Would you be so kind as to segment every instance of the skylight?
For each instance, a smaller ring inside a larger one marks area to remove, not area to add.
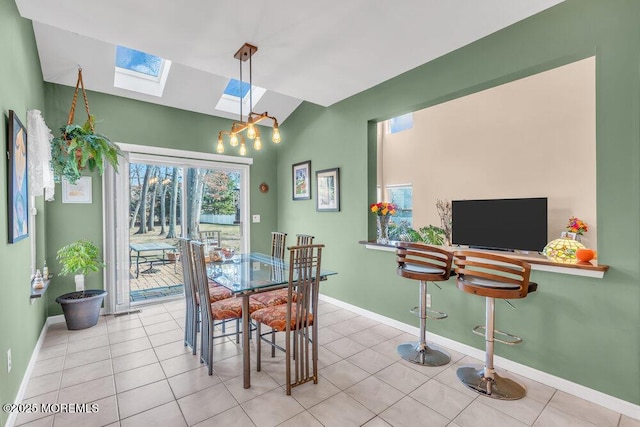
[[[161,71],[163,59],[157,56],[118,45],[116,51],[116,67],[125,69],[157,78],[159,77]]]
[[[224,94],[232,96],[239,98],[244,98],[249,91],[250,87],[249,83],[245,82],[241,82],[235,79],[231,79],[224,90]]]
[[[239,113],[240,107],[239,103],[242,103],[243,115],[245,115],[251,110],[250,101],[252,101],[254,109],[257,104],[266,92],[266,89],[256,86],[252,86],[252,100],[250,100],[249,91],[251,85],[247,82],[240,82],[238,79],[230,79],[215,108],[218,110],[235,114]]]
[[[157,56],[133,49],[118,45],[116,46],[115,65],[114,87],[120,88],[150,95],[161,97],[165,86],[167,77],[171,66],[171,61]]]

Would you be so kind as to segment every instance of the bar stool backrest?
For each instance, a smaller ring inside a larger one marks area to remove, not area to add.
[[[476,251],[454,251],[455,272],[458,276],[457,283],[458,288],[465,292],[487,297],[507,299],[525,298],[529,290],[529,280],[531,267],[527,262],[516,259],[498,255]]]
[[[275,258],[284,259],[284,256],[286,248],[286,240],[287,234],[280,232],[272,232],[271,252],[271,256]]]
[[[397,274],[403,277],[416,280],[439,281],[446,281],[450,278],[453,257],[453,253],[440,248],[420,243],[406,242],[400,242],[396,252],[398,265]]]

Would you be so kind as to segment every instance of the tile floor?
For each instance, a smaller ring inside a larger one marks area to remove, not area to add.
[[[455,373],[458,365],[477,361],[452,351],[451,364],[439,368],[417,366],[403,361],[396,354],[396,344],[416,337],[327,303],[321,303],[322,327],[318,333],[322,344],[319,351],[320,379],[317,385],[310,383],[293,389],[292,396],[286,397],[283,387],[285,373],[283,357],[279,354],[273,360],[265,350],[262,372],[252,371],[252,388],[242,389],[242,370],[241,349],[230,339],[216,340],[214,374],[208,377],[206,369],[183,345],[184,306],[181,300],[143,308],[141,313],[118,317],[104,316],[95,327],[81,331],[67,331],[65,324],[52,325],[49,329],[26,391],[24,403],[96,403],[99,409],[97,413],[20,414],[15,425],[34,426],[259,426],[431,426],[600,426],[639,427],[640,422],[541,384],[515,375],[528,389],[528,397],[517,401],[496,401],[473,393],[460,385]]]

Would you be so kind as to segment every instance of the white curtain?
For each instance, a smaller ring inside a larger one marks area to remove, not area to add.
[[[55,187],[53,170],[51,166],[51,156],[50,143],[53,138],[51,131],[46,124],[39,110],[29,110],[27,113],[28,153],[28,170],[30,193],[33,196],[38,196],[45,195],[45,200],[50,201],[54,200],[54,191]]]

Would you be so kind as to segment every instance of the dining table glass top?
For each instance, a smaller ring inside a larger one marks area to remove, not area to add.
[[[272,257],[268,255],[259,253],[249,253],[247,254],[236,254],[231,259],[207,263],[207,274],[210,279],[227,288],[235,294],[249,293],[256,292],[288,283],[289,275],[289,263],[279,258]],[[338,273],[322,268],[320,274],[321,278],[324,279],[328,276]]]

